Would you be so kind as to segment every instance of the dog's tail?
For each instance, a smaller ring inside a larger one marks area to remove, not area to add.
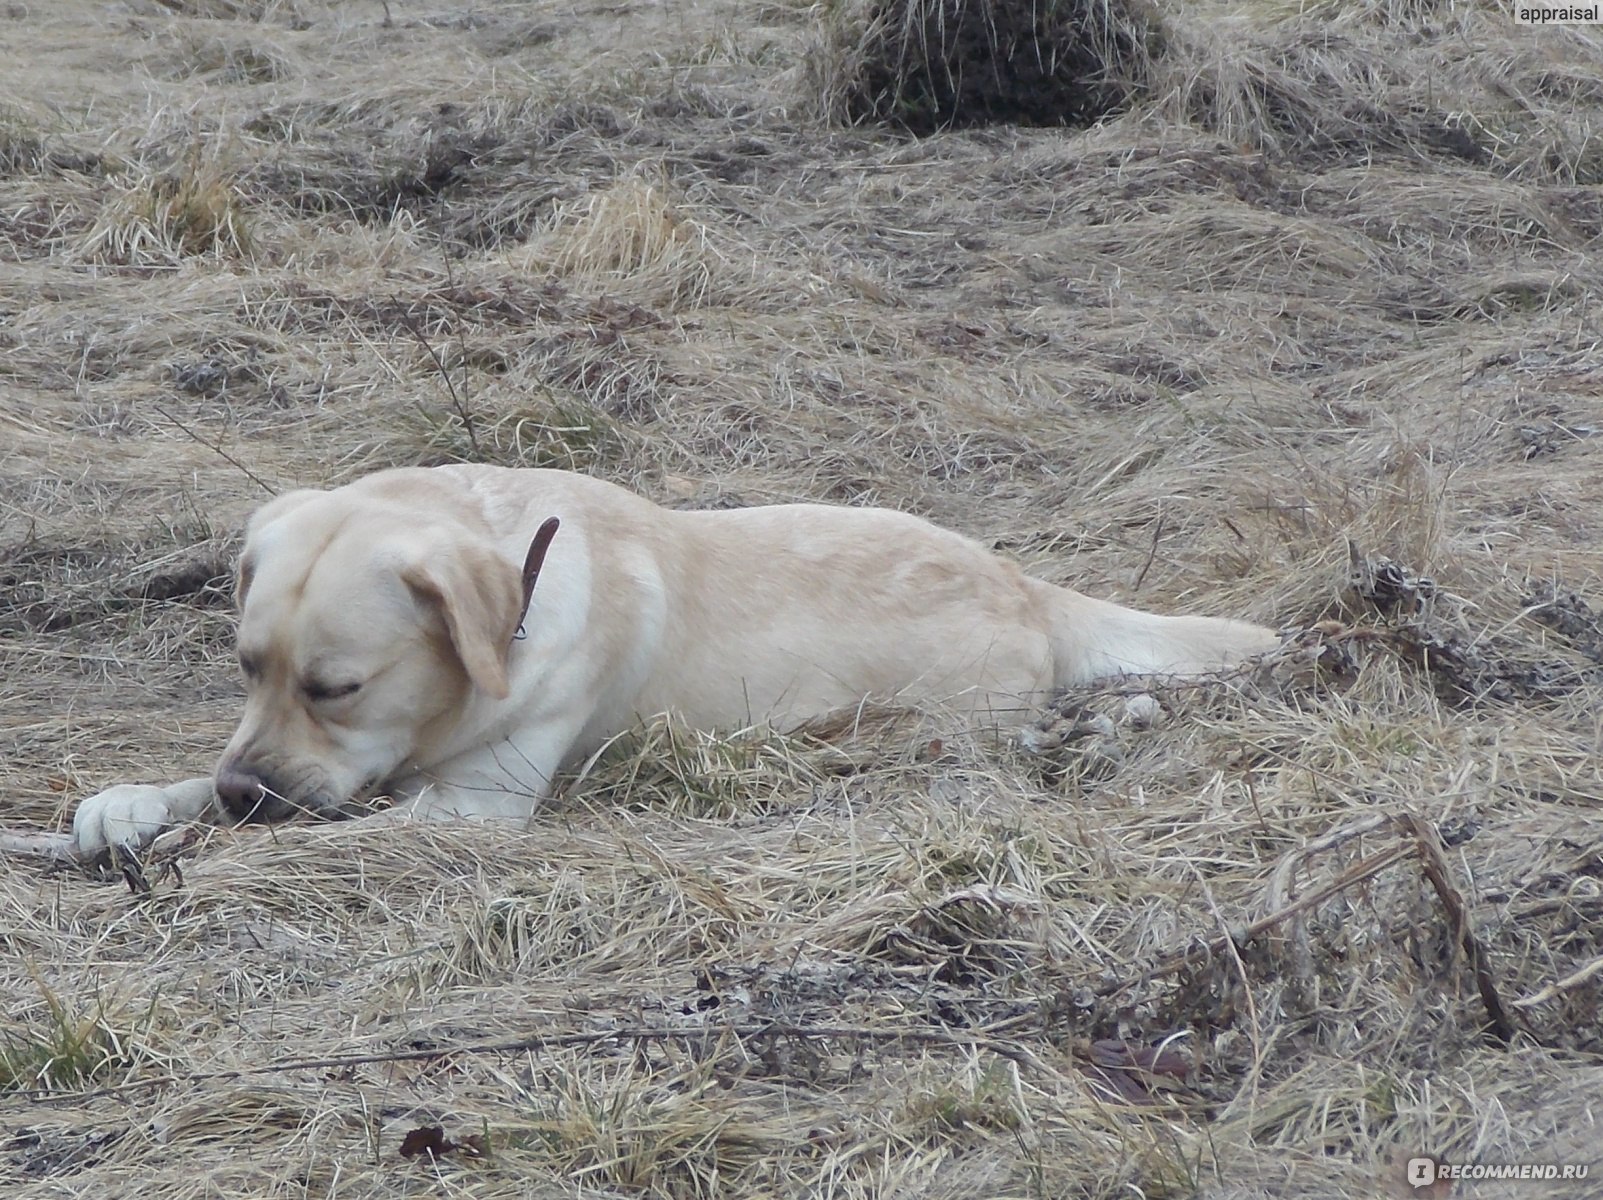
[[[1031,581],[1040,589],[1038,596],[1047,613],[1054,661],[1054,686],[1061,688],[1121,674],[1192,676],[1236,665],[1248,657],[1275,647],[1280,639],[1270,630],[1241,621],[1197,616],[1167,616],[1138,611],[1039,581]]]

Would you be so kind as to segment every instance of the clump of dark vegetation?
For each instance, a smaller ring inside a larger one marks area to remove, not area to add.
[[[943,128],[1007,124],[1084,127],[1128,105],[1160,38],[1157,14],[1143,3],[1094,0],[876,0],[845,91],[846,114],[852,121],[886,121],[922,135]]]

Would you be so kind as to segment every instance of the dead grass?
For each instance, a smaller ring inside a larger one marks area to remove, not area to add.
[[[225,588],[234,537],[267,488],[340,482],[377,465],[470,458],[587,470],[685,507],[811,500],[896,504],[984,538],[1043,576],[1144,605],[1246,615],[1293,631],[1280,656],[1235,681],[1084,689],[998,742],[932,713],[865,713],[795,736],[650,726],[577,774],[527,829],[220,831],[123,879],[0,869],[0,1184],[8,1196],[251,1197],[316,1195],[1002,1197],[1403,1195],[1407,1158],[1594,1162],[1599,1081],[1599,526],[1599,53],[1585,30],[1517,29],[1493,3],[1194,3],[1161,8],[1163,37],[1121,114],[1083,131],[995,126],[925,136],[835,123],[865,27],[853,5],[669,6],[541,19],[510,3],[434,9],[172,1],[117,16],[71,2],[10,17],[0,57],[13,91],[0,128],[0,770],[8,826],[48,827],[99,786],[208,771],[238,706]],[[408,1132],[439,1126],[438,1153],[400,1153]],[[1584,1195],[1555,1183],[1463,1195]]]
[[[556,209],[546,224],[507,264],[513,270],[548,273],[591,291],[599,290],[646,304],[692,309],[710,302],[720,278],[738,269],[728,256],[715,247],[712,232],[670,200],[665,181],[628,177]],[[748,278],[757,271],[753,261],[748,268]]]
[[[202,162],[198,151],[175,169],[158,174],[143,174],[122,184],[105,203],[98,218],[76,248],[76,257],[88,261],[138,267],[169,267],[187,257],[205,255],[249,258],[254,244],[243,199],[214,163]]]

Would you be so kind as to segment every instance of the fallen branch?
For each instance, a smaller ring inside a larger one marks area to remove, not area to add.
[[[1231,945],[1242,946],[1269,929],[1329,899],[1350,887],[1371,878],[1386,868],[1417,853],[1413,844],[1403,844],[1359,862],[1325,886],[1308,893],[1294,902],[1253,922],[1241,930],[1216,936],[1206,941],[1164,955],[1153,965],[1135,977],[1102,985],[1095,993],[1104,999],[1192,964],[1206,961],[1223,952]]]
[[[1323,887],[1281,907],[1238,932],[1225,934],[1167,955],[1133,979],[1103,985],[1096,994],[1105,998],[1197,962],[1207,961],[1233,947],[1242,946],[1261,933],[1363,881],[1405,857],[1418,857],[1423,872],[1436,892],[1451,925],[1453,942],[1462,949],[1469,963],[1494,1037],[1503,1044],[1511,1042],[1518,1028],[1499,994],[1488,959],[1472,931],[1463,897],[1451,881],[1451,873],[1432,828],[1414,813],[1387,817],[1369,817],[1326,835],[1282,858],[1265,889],[1269,898],[1283,897],[1288,887],[1290,874],[1301,861],[1316,850],[1329,848],[1390,822],[1411,840],[1357,864]],[[1583,976],[1603,970],[1603,959],[1583,969]],[[1524,1007],[1550,997],[1544,992],[1520,1004]]]
[[[1533,995],[1512,1002],[1513,1008],[1524,1009],[1531,1008],[1546,1002],[1576,987],[1603,972],[1603,956],[1600,956],[1574,972],[1546,986]]]
[[[1276,866],[1265,889],[1265,909],[1276,911],[1290,904],[1291,879],[1296,870],[1303,862],[1317,854],[1325,852],[1366,833],[1376,830],[1392,822],[1390,814],[1376,813],[1325,834],[1286,854]]]
[[[879,1029],[863,1026],[798,1024],[782,1022],[755,1023],[701,1026],[638,1026],[533,1034],[511,1039],[287,1061],[217,1072],[175,1073],[89,1091],[65,1092],[40,1088],[12,1090],[9,1094],[44,1103],[79,1102],[174,1084],[216,1083],[300,1071],[338,1071],[366,1065],[434,1060],[456,1056],[499,1055],[594,1045],[611,1041],[633,1042],[706,1040],[728,1036],[741,1037],[839,1038],[878,1043],[906,1042],[956,1049],[984,1049],[1025,1065],[1036,1064],[1030,1051],[985,1033],[902,1027]]]

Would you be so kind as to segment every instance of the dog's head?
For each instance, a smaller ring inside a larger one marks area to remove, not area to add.
[[[283,495],[260,510],[249,523],[238,572],[238,655],[247,693],[243,717],[217,768],[216,789],[221,807],[238,820],[274,821],[302,812],[340,816],[402,768],[415,763],[448,735],[475,694],[504,699],[508,691],[507,658],[524,609],[523,577],[473,522],[439,508],[441,497],[352,487],[329,492],[299,491]]]

